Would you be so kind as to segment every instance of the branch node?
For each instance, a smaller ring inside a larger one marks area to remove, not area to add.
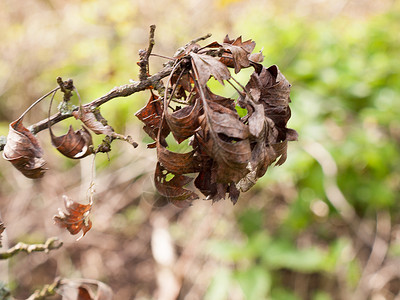
[[[150,27],[149,40],[149,44],[147,50],[143,50],[143,49],[139,50],[139,54],[140,60],[138,64],[139,64],[140,68],[140,72],[139,77],[140,81],[144,81],[145,80],[150,76],[149,67],[149,58],[150,56],[155,43],[154,35],[156,27],[155,25],[151,25]]]
[[[57,237],[53,237],[48,239],[47,240],[44,244],[27,244],[20,242],[18,243],[13,247],[4,252],[0,252],[0,260],[3,259],[7,259],[23,251],[29,254],[33,252],[43,252],[47,253],[51,250],[54,250],[60,248],[63,244]]]
[[[74,88],[72,79],[68,79],[67,81],[63,81],[61,77],[57,77],[57,82],[60,87],[61,91],[65,94],[64,95],[63,101],[68,102],[72,96],[72,91]]]
[[[62,283],[62,279],[58,277],[59,278],[56,278],[52,284],[48,284],[44,286],[40,289],[35,291],[27,300],[43,300],[47,298],[45,297],[53,296],[56,294],[57,290],[57,288],[59,288]]]

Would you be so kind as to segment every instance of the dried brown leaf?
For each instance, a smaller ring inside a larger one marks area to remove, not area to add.
[[[44,168],[45,162],[43,158],[43,151],[39,144],[38,140],[36,138],[28,129],[23,126],[21,118],[9,124],[9,133],[7,137],[7,142],[4,148],[3,157],[10,162],[23,174],[27,177],[34,179],[43,177],[46,168]]]
[[[243,42],[241,36],[234,40],[230,40],[227,34],[221,47],[226,51],[221,59],[221,63],[222,62],[229,67],[234,67],[236,75],[239,71],[240,73],[241,68],[246,68],[250,66],[251,62],[250,56],[256,45],[254,41],[250,40]],[[258,63],[263,60],[262,54],[257,56],[253,55],[251,58],[257,60],[252,62]]]
[[[224,80],[227,80],[231,78],[230,72],[227,67],[216,58],[205,54],[200,54],[191,52],[190,55],[192,59],[192,63],[195,67],[197,71],[195,73],[198,78],[196,78],[198,81],[200,86],[204,88],[211,75],[224,86]]]
[[[218,104],[224,107],[233,111],[235,111],[235,102],[233,99],[224,97],[213,93],[211,91],[207,86],[205,90],[204,89],[205,96],[208,102],[213,102]]]
[[[161,119],[163,112],[162,107],[157,95],[152,94],[150,98],[146,105],[134,115],[141,120],[145,125],[143,128],[146,133],[155,141],[157,139],[158,131],[161,125]],[[162,132],[161,137],[167,136],[170,130],[164,121],[162,128]],[[165,145],[167,143],[161,142]]]
[[[75,159],[79,159],[87,156],[93,153],[93,144],[92,137],[89,131],[83,125],[81,130],[74,131],[71,125],[70,126],[67,134],[58,137],[53,134],[51,127],[49,129],[51,137],[52,144],[56,147],[58,151],[64,155],[69,158]]]
[[[68,230],[72,235],[77,235],[82,229],[82,236],[78,240],[82,238],[92,227],[92,222],[88,218],[92,205],[91,203],[87,204],[88,205],[78,203],[70,199],[64,195],[63,197],[65,206],[67,213],[65,213],[59,208],[59,215],[54,216],[53,219],[57,225]]]
[[[237,113],[227,108],[213,102],[209,102],[205,109],[205,113],[200,118],[200,122],[202,130],[199,130],[196,136],[200,146],[202,146],[206,152],[215,162],[219,166],[216,170],[217,174],[216,182],[223,183],[237,182],[248,173],[246,167],[251,157],[251,151],[250,144],[248,139],[249,135],[249,130],[247,126],[241,122]]]
[[[195,99],[193,105],[189,105],[177,110],[171,114],[166,109],[165,114],[165,118],[172,133],[177,142],[180,143],[192,136],[200,125],[199,124],[198,118],[201,113],[201,103],[200,99]]]
[[[200,171],[199,160],[195,157],[196,152],[195,150],[185,153],[178,153],[170,151],[163,146],[157,142],[157,154],[159,163],[169,172],[173,174],[178,175],[192,173],[196,173]]]
[[[175,174],[168,172],[159,162],[157,164],[154,177],[155,185],[159,193],[166,198],[170,202],[176,206],[183,208],[190,206],[192,201],[198,199],[198,195],[193,192],[189,190],[184,188],[184,186],[191,182],[194,179],[186,176]],[[167,178],[171,176],[173,178]]]
[[[108,125],[106,120],[101,116],[99,111],[93,110],[87,107],[81,106],[79,110],[72,113],[75,118],[80,120],[91,130],[95,133],[98,134],[102,134],[111,136],[114,131],[112,127]]]
[[[279,70],[277,66],[274,65],[268,68],[263,68],[260,74],[254,72],[251,76],[246,88],[257,102],[263,104],[264,108],[265,116],[269,117],[274,122],[279,134],[276,142],[285,141],[287,138],[288,129],[285,127],[289,119],[290,119],[291,113],[289,105],[290,101],[290,84]],[[290,129],[289,136],[291,140],[296,139],[296,134]]]

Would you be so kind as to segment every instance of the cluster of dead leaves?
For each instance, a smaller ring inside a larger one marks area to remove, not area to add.
[[[231,41],[227,35],[222,44],[215,42],[203,47],[193,43],[174,57],[174,68],[169,78],[163,95],[156,95],[153,91],[147,105],[135,114],[145,124],[144,130],[155,142],[147,146],[157,149],[158,161],[155,172],[155,185],[160,194],[179,207],[186,207],[199,196],[186,186],[194,180],[195,187],[211,200],[215,201],[225,198],[226,193],[235,204],[240,193],[248,190],[264,175],[268,167],[276,161],[277,166],[285,162],[287,155],[287,142],[298,139],[296,131],[285,127],[291,115],[290,107],[290,84],[275,65],[268,68],[262,67],[263,53],[252,53],[255,47],[255,42],[250,40],[242,42],[241,37]],[[212,77],[222,84],[227,82],[236,88],[238,96],[234,99],[214,94],[206,84]],[[254,71],[244,87],[232,77],[228,68],[234,68],[235,74],[248,67],[253,67]],[[185,153],[172,152],[166,138],[171,134],[178,144],[188,140],[192,150]],[[238,106],[248,112],[245,116],[238,116]]]

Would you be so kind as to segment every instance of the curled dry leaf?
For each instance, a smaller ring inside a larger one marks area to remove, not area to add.
[[[152,93],[150,98],[147,103],[146,106],[139,110],[135,115],[138,118],[146,125],[143,128],[146,133],[154,140],[157,140],[158,131],[161,125],[161,118],[163,110],[158,96],[157,96]],[[162,126],[162,136],[167,136],[169,132],[168,126]],[[155,148],[155,143],[148,147]],[[165,141],[163,144],[165,145]]]
[[[177,153],[170,151],[163,146],[158,143],[157,146],[157,150],[158,160],[162,167],[166,169],[170,173],[178,175],[192,173],[196,173],[200,171],[200,167],[199,162],[196,156],[196,151],[191,151],[187,153]]]
[[[82,129],[75,131],[73,130],[72,126],[70,126],[67,134],[58,137],[53,134],[51,127],[49,127],[50,134],[52,143],[57,149],[61,153],[65,156],[69,158],[76,159],[80,159],[85,157],[93,153],[93,144],[92,137],[89,131],[82,125]]]
[[[9,125],[9,133],[7,137],[7,142],[3,153],[3,157],[10,162],[26,177],[34,179],[43,177],[46,169],[44,166],[45,162],[43,158],[43,151],[39,144],[39,143],[35,136],[26,128],[22,125],[22,119],[18,119]]]
[[[192,201],[198,198],[197,194],[183,187],[189,183],[194,179],[187,176],[179,175],[168,172],[159,162],[157,164],[154,177],[155,185],[160,194],[166,198],[170,202],[179,207],[184,208],[190,206]]]
[[[200,85],[201,86],[205,86],[210,77],[213,76],[216,80],[222,84],[224,84],[224,80],[228,80],[231,76],[229,71],[226,66],[217,59],[211,56],[204,54],[200,54],[191,52],[190,55],[192,59],[192,63],[196,68],[197,79]]]
[[[241,37],[239,37],[235,40],[230,40],[227,35],[222,46],[227,52],[223,58],[223,62],[224,62],[229,66],[233,66],[236,74],[240,72],[241,68],[246,68],[250,66],[249,56],[255,47],[255,42],[250,40],[243,42]]]
[[[196,138],[209,157],[211,157],[217,165],[215,170],[217,174],[216,181],[222,183],[237,182],[249,172],[246,168],[251,156],[250,144],[248,139],[249,133],[248,127],[240,121],[239,117],[236,112],[216,103],[211,102],[205,105],[205,113],[200,118],[201,130],[197,132]]]
[[[180,143],[193,135],[200,125],[198,118],[201,113],[201,103],[200,99],[194,99],[194,105],[186,106],[170,114],[166,108],[164,115],[167,123],[177,142]]]
[[[95,133],[98,134],[102,134],[111,136],[114,131],[112,127],[108,125],[106,120],[101,116],[99,109],[95,109],[93,110],[87,107],[81,106],[79,110],[72,113],[75,118],[80,120],[91,130]]]
[[[59,208],[59,215],[54,216],[53,219],[57,225],[68,230],[72,235],[77,235],[82,229],[82,236],[78,240],[82,238],[92,227],[92,222],[88,217],[92,206],[92,202],[86,205],[75,202],[64,195],[63,197],[64,203],[67,213],[65,213]]]
[[[209,199],[216,201],[229,196],[234,204],[238,200],[240,193],[249,190],[272,164],[281,165],[287,159],[287,141],[297,140],[297,131],[285,127],[291,115],[289,105],[290,84],[275,65],[265,69],[260,63],[264,60],[261,52],[252,54],[256,44],[253,40],[242,41],[241,37],[232,41],[227,35],[222,44],[214,42],[202,48],[196,45],[175,56],[174,69],[167,84],[168,89],[163,98],[153,95],[145,107],[136,114],[145,124],[145,130],[156,142],[158,161],[155,173],[155,185],[160,193],[176,205],[185,206],[198,197],[195,193],[184,187],[193,179],[184,174],[195,174],[194,185]],[[211,76],[223,85],[226,80],[238,90],[238,99],[233,99],[212,93],[207,83]],[[255,69],[245,88],[235,80],[230,81],[231,77],[228,67],[233,67],[237,73],[251,65]],[[176,153],[169,150],[166,138],[170,132],[178,143],[188,140],[192,150],[186,153]],[[239,116],[237,106],[245,109],[246,116]]]

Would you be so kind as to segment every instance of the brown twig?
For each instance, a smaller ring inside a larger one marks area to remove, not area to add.
[[[56,295],[57,289],[62,283],[62,282],[61,278],[56,278],[52,284],[43,286],[44,287],[40,289],[35,291],[27,300],[43,300],[47,297]]]
[[[47,239],[47,241],[43,244],[27,244],[20,242],[18,244],[4,252],[0,252],[0,260],[5,259],[7,259],[19,253],[20,252],[32,253],[33,252],[49,252],[50,250],[54,250],[60,248],[63,244],[58,238],[54,237]]]
[[[139,51],[140,61],[139,63],[140,69],[139,79],[142,81],[147,79],[149,76],[149,58],[155,43],[154,35],[156,27],[155,25],[151,25],[150,28],[149,41],[149,45],[147,49],[148,50],[141,50]]]
[[[128,84],[113,88],[113,89],[106,94],[96,99],[89,103],[82,105],[82,107],[92,109],[98,107],[115,98],[122,97],[126,97],[131,95],[137,92],[142,91],[147,89],[151,86],[155,86],[160,80],[169,75],[172,70],[172,68],[169,64],[160,71],[152,76],[148,77],[146,80],[140,81],[134,81],[130,84]],[[51,125],[55,124],[68,118],[72,117],[72,113],[65,114],[57,113],[47,119],[47,118],[34,124],[30,126],[30,130],[34,135],[41,131],[48,128],[48,122]],[[80,108],[75,108],[74,111],[76,111]]]
[[[72,79],[68,79],[67,81],[63,81],[61,77],[57,77],[57,82],[61,90],[64,94],[64,96],[63,101],[68,102],[72,96],[72,91],[74,88]]]
[[[138,92],[145,90],[151,87],[158,89],[162,89],[161,79],[169,76],[173,68],[173,61],[168,62],[159,72],[151,76],[148,75],[148,62],[154,43],[155,24],[150,27],[149,47],[141,56],[141,61],[146,62],[145,68],[141,68],[139,81],[133,81],[129,84],[122,85],[114,88],[104,95],[86,104],[81,107],[93,109],[98,107],[113,99],[121,97],[126,97]],[[30,130],[34,135],[44,130],[53,125],[71,117],[73,111],[77,111],[80,107],[76,107],[71,112],[59,112],[30,126]],[[56,80],[59,84],[59,88],[69,90],[72,85],[73,88],[72,80],[70,80],[63,82],[61,78]],[[211,34],[206,35],[193,40],[188,43],[183,47],[179,48],[178,51],[184,51],[189,46],[199,41],[209,38]],[[0,151],[1,147],[5,143],[0,143]],[[67,97],[64,92],[64,98]]]

